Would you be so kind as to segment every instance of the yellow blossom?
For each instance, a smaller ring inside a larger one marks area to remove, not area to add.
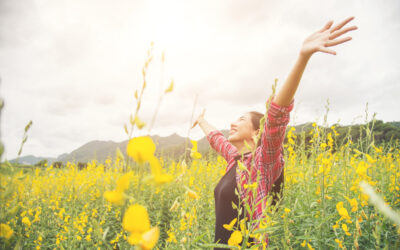
[[[153,228],[143,234],[140,243],[140,247],[141,245],[142,249],[151,249],[154,247],[158,240],[160,232],[158,227],[153,227]]]
[[[138,128],[139,130],[143,128],[146,124],[146,123],[140,120],[138,116],[139,115],[135,115],[134,123]]]
[[[338,202],[336,206],[338,212],[341,217],[348,220],[351,220],[351,218],[350,218],[346,209],[346,208],[343,207],[343,202]]]
[[[192,147],[190,156],[195,159],[199,159],[203,156],[198,152],[197,151],[197,141],[193,140],[191,140],[191,142],[193,145],[193,147]]]
[[[13,230],[8,226],[10,225],[4,224],[0,224],[0,237],[2,237],[6,239],[9,239],[13,234]]]
[[[158,184],[162,184],[171,182],[173,179],[173,175],[165,173],[164,174],[159,160],[155,157],[151,157],[149,160],[151,170],[154,181]]]
[[[122,224],[124,229],[129,232],[133,234],[137,233],[141,234],[149,230],[150,230],[150,223],[148,214],[146,208],[140,205],[137,204],[129,206],[124,215]]]
[[[233,227],[237,220],[237,218],[235,218],[228,224],[223,224],[223,227],[229,231],[232,231]]]
[[[349,202],[352,207],[352,210],[350,211],[354,212],[358,210],[358,203],[356,199],[355,198],[351,199],[350,199],[346,196],[344,196]]]
[[[187,191],[189,197],[193,199],[194,199],[198,200],[199,198],[198,194],[196,192],[189,190],[188,189],[188,193]]]
[[[133,172],[131,171],[127,173],[123,175],[123,176],[119,178],[117,182],[117,186],[116,190],[120,192],[122,192],[129,188],[130,179],[134,178],[133,177]]]
[[[342,229],[346,232],[344,233],[349,236],[352,235],[348,232],[348,228],[346,224],[342,224]]]
[[[31,223],[28,217],[24,217],[22,220],[22,223],[29,227],[31,226]]]
[[[111,190],[113,191],[105,191],[104,194],[105,199],[110,202],[117,205],[122,205],[124,201],[124,194],[122,192],[115,190]]]
[[[339,247],[339,248],[343,248],[342,241],[338,240],[340,239],[335,239],[335,242],[338,243]]]
[[[137,162],[139,163],[143,163],[149,160],[154,157],[155,150],[156,148],[154,143],[150,137],[148,136],[143,136],[141,137],[137,137],[132,139],[128,142],[127,149],[127,154],[131,157]]]
[[[228,241],[228,245],[235,246],[239,246],[239,245],[242,241],[242,233],[240,231],[236,230],[231,234],[231,235]]]

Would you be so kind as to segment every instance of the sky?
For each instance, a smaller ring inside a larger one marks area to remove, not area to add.
[[[385,121],[399,121],[400,65],[400,17],[398,13],[400,2],[396,0],[378,1],[332,1],[256,0],[252,1],[212,0],[192,1],[118,0],[0,0],[0,97],[6,102],[1,115],[1,139],[5,145],[5,159],[16,158],[26,123],[34,121],[21,155],[33,154],[37,156],[54,157],[71,151],[92,140],[121,141],[128,139],[123,127],[137,106],[133,93],[141,88],[143,81],[142,70],[152,43],[153,60],[149,63],[145,88],[139,117],[149,124],[155,112],[160,94],[174,80],[174,90],[163,97],[153,129],[134,132],[134,136],[148,134],[166,136],[175,133],[197,140],[205,136],[199,127],[189,130],[190,122],[205,108],[205,119],[218,129],[229,129],[231,123],[248,111],[265,112],[265,102],[272,92],[272,85],[277,77],[279,90],[296,61],[303,42],[309,35],[320,29],[331,19],[335,24],[351,16],[356,16],[347,26],[355,25],[359,28],[342,36],[352,36],[351,41],[332,47],[338,54],[315,53],[308,63],[295,96],[295,102],[289,125],[296,125],[308,122],[323,123],[329,101],[328,124],[339,123],[343,125],[363,123],[375,114],[377,119]]]

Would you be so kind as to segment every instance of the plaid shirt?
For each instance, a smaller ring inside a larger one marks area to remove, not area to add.
[[[235,146],[230,143],[223,135],[220,131],[216,130],[209,133],[207,138],[212,148],[225,158],[228,164],[226,168],[226,173],[235,165],[237,160],[240,160],[249,171],[249,174],[245,171],[241,171],[237,167],[236,178],[237,184],[242,183],[240,195],[242,201],[248,195],[248,204],[252,210],[254,205],[258,203],[253,214],[253,220],[259,220],[263,215],[263,211],[266,207],[266,197],[276,179],[278,178],[283,170],[284,163],[283,154],[283,142],[287,125],[290,119],[289,112],[293,109],[294,99],[287,107],[279,106],[272,100],[264,126],[264,130],[260,138],[261,144],[257,148],[254,155],[254,159],[255,167],[252,166],[253,155],[249,152],[244,154],[242,159]],[[257,186],[257,190],[254,203],[252,193],[250,188],[245,192],[244,184],[248,185],[257,181],[257,172],[260,172],[260,180]],[[255,226],[256,230],[259,226],[258,222]],[[258,201],[265,199],[262,203]],[[268,245],[268,236],[266,242]],[[249,214],[247,215],[250,220]]]

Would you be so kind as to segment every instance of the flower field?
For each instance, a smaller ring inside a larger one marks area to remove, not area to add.
[[[1,204],[0,214],[1,232],[0,245],[2,249],[134,249],[204,249],[211,248],[213,242],[215,221],[213,189],[223,175],[226,162],[222,157],[213,155],[206,157],[197,152],[195,141],[191,153],[192,157],[186,161],[175,162],[171,159],[154,156],[155,147],[149,136],[139,139],[127,148],[130,159],[126,159],[120,152],[101,165],[94,160],[84,169],[79,170],[76,165],[69,163],[63,168],[46,167],[42,168],[25,169],[4,165],[1,170]],[[395,221],[390,220],[373,204],[369,203],[369,196],[361,190],[359,183],[363,181],[369,184],[384,201],[387,206],[395,210],[400,207],[400,151],[398,145],[394,143],[377,147],[371,143],[362,148],[349,140],[343,145],[334,145],[335,129],[331,128],[331,132],[323,134],[314,123],[310,148],[295,142],[296,136],[294,128],[289,129],[285,146],[285,184],[282,202],[274,209],[268,209],[266,219],[262,224],[263,232],[252,232],[249,223],[241,222],[239,228],[225,227],[232,231],[231,248],[241,247],[240,243],[249,237],[269,233],[269,249],[367,249],[376,248],[399,249],[400,233]]]

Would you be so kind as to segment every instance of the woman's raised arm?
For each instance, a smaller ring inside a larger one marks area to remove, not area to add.
[[[193,125],[192,128],[196,126],[198,124],[201,128],[205,134],[210,144],[210,146],[222,156],[224,157],[227,162],[228,162],[234,158],[237,154],[237,150],[235,146],[230,143],[223,135],[222,133],[213,126],[207,122],[204,118],[205,108],[202,113],[197,119]]]
[[[347,37],[338,39],[335,39],[349,31],[357,29],[356,25],[342,29],[342,27],[355,18],[353,17],[349,17],[340,23],[332,27],[333,21],[329,21],[321,30],[315,32],[305,39],[296,62],[293,68],[284,84],[276,95],[274,101],[277,105],[282,106],[288,106],[291,102],[294,96],[307,63],[310,58],[314,53],[318,51],[331,54],[336,55],[336,52],[332,50],[327,48],[328,47],[334,46],[345,42],[351,40],[351,37]]]

